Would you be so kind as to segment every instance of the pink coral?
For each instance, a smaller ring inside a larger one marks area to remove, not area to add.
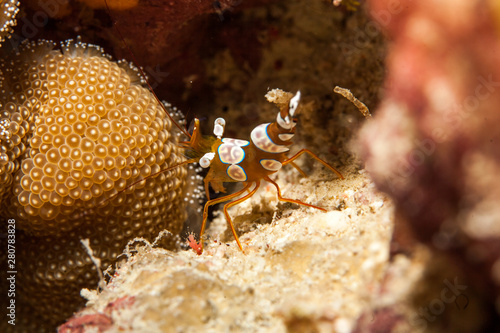
[[[496,142],[499,138],[500,106],[500,69],[498,62],[500,46],[491,0],[422,2],[371,0],[371,13],[376,22],[384,28],[393,42],[387,61],[386,97],[376,112],[376,119],[364,128],[361,135],[362,151],[368,169],[379,188],[392,195],[396,202],[399,216],[407,221],[418,239],[436,249],[445,251],[455,256],[474,287],[486,291],[490,298],[485,302],[497,302],[500,295],[500,236],[498,199],[500,195],[500,151]]]

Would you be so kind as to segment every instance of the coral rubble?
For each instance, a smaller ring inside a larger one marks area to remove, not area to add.
[[[84,290],[82,294],[88,299],[86,308],[60,327],[60,332],[90,332],[103,327],[110,331],[137,332],[304,332],[348,332],[361,312],[372,301],[371,296],[378,288],[388,263],[389,243],[392,227],[392,204],[378,193],[374,192],[373,184],[363,174],[347,172],[345,181],[333,180],[325,171],[311,175],[309,180],[285,188],[287,197],[298,197],[306,193],[308,200],[318,200],[322,206],[329,207],[341,204],[346,208],[325,213],[307,208],[295,209],[289,206],[278,204],[278,213],[271,224],[255,224],[256,215],[276,209],[277,200],[274,190],[262,191],[240,206],[230,209],[230,214],[243,213],[243,217],[235,219],[238,228],[244,228],[242,224],[253,224],[241,238],[246,254],[241,253],[231,236],[215,231],[226,225],[223,215],[217,218],[213,233],[203,255],[199,256],[193,251],[172,252],[155,248],[137,241],[137,253],[129,256],[128,261],[118,271],[102,292]],[[277,181],[284,181],[292,175],[287,175]],[[315,185],[317,189],[315,193],[308,193]]]

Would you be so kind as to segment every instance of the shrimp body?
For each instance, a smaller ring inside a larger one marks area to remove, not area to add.
[[[277,172],[286,164],[290,164],[303,173],[293,161],[301,155],[307,153],[334,172],[341,178],[344,178],[338,171],[307,149],[303,149],[290,158],[286,155],[291,147],[297,121],[294,117],[300,101],[300,91],[291,99],[287,108],[282,108],[278,114],[275,122],[271,123],[260,124],[252,130],[249,141],[240,139],[228,138],[222,138],[226,121],[222,118],[216,118],[214,126],[214,138],[203,137],[199,132],[199,120],[195,119],[194,131],[189,142],[183,142],[184,146],[188,152],[187,156],[198,156],[190,161],[199,163],[202,168],[210,168],[204,180],[208,200],[204,207],[203,219],[200,238],[204,232],[208,215],[208,207],[221,202],[231,201],[224,206],[223,210],[239,248],[243,250],[227,210],[230,207],[240,203],[249,198],[256,192],[260,185],[261,179],[269,182],[276,187],[279,200],[298,204],[326,211],[322,208],[296,200],[282,197],[279,185],[268,176]],[[245,185],[240,191],[218,198],[210,200],[209,195],[209,185],[217,192],[226,192],[223,183],[228,182],[241,182]],[[250,192],[240,198],[246,191]]]

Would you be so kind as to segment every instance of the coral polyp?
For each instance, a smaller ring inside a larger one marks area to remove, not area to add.
[[[2,10],[0,13],[0,44],[4,41],[9,38],[13,30],[13,28],[17,23],[15,18],[19,10],[19,1],[15,0],[2,0],[0,3],[0,10]]]
[[[156,236],[164,228],[177,235],[186,217],[184,191],[187,168],[180,167],[147,179],[119,194],[111,200],[106,199],[145,177],[182,161],[177,143],[177,135],[170,120],[149,91],[141,86],[141,80],[128,64],[114,62],[97,46],[71,41],[64,43],[60,51],[50,41],[23,43],[17,51],[7,52],[0,62],[0,70],[4,73],[0,115],[0,198],[2,205],[1,217],[15,219],[23,246],[18,255],[20,298],[30,305],[21,306],[20,312],[30,306],[40,314],[45,322],[56,323],[72,313],[81,288],[93,286],[97,278],[93,267],[79,243],[80,238],[89,238],[105,268],[117,258],[130,238],[139,236],[148,238]],[[176,113],[175,109],[167,105],[169,112]]]
[[[126,70],[102,55],[99,47],[70,42],[64,45],[63,52],[51,49],[55,46],[49,42],[41,42],[36,45],[32,43],[23,45],[20,58],[10,62],[4,61],[0,67],[11,79],[11,91],[5,93],[5,107],[2,112],[4,123],[9,125],[4,136],[12,137],[3,146],[9,169],[14,178],[9,214],[19,218],[18,223],[21,228],[37,236],[57,234],[71,230],[87,221],[100,222],[114,217],[138,220],[147,215],[147,225],[155,225],[155,218],[160,216],[160,209],[148,202],[154,197],[158,198],[153,189],[160,186],[160,197],[170,191],[180,191],[182,182],[176,182],[168,191],[161,185],[166,179],[165,174],[145,182],[140,196],[136,193],[121,194],[112,202],[107,202],[98,209],[93,209],[97,204],[142,177],[157,172],[163,167],[177,163],[179,159],[175,136],[170,133],[171,123],[146,89],[136,84],[137,79],[128,75]],[[181,179],[185,177],[186,169],[180,168],[171,173]],[[143,208],[135,210],[129,208],[139,206]],[[48,51],[43,57],[40,50]]]

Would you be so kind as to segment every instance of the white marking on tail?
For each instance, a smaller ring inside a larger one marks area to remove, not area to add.
[[[271,124],[267,123],[266,124],[262,124],[254,128],[251,133],[251,139],[254,145],[258,148],[266,152],[273,153],[280,153],[289,151],[289,148],[284,146],[275,144],[267,134],[267,127]]]
[[[284,134],[278,134],[278,137],[283,141],[287,141],[291,139],[292,137],[293,139],[294,134],[282,133]]]

